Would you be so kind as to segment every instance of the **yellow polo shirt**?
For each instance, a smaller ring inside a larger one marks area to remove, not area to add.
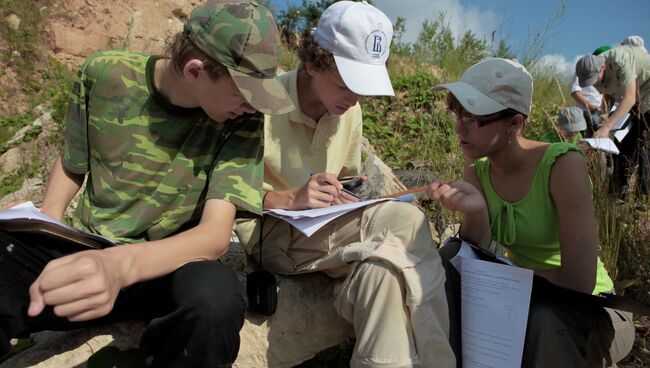
[[[300,188],[309,180],[310,173],[328,172],[340,176],[359,175],[361,163],[362,112],[358,103],[340,116],[333,116],[327,113],[317,122],[301,112],[298,99],[297,82],[298,71],[294,70],[280,75],[280,79],[296,107],[293,111],[283,115],[265,116],[264,129],[264,191],[279,191]]]

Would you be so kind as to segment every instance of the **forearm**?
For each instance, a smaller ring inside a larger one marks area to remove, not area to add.
[[[84,175],[75,174],[68,171],[64,168],[59,155],[56,160],[49,179],[45,196],[41,207],[44,213],[49,216],[58,220],[62,220],[64,212],[70,202],[79,190],[84,181]]]
[[[465,213],[463,221],[460,228],[460,237],[484,248],[489,248],[492,238],[489,223],[489,214],[487,208],[483,208],[483,209],[474,213]]]
[[[631,109],[635,103],[635,97],[624,97],[621,101],[616,109],[609,117],[605,122],[602,127],[604,129],[608,132],[612,129],[614,125],[626,115]]]
[[[123,279],[122,284],[126,286],[139,282],[164,276],[173,272],[188,263],[196,261],[215,260],[221,257],[229,248],[231,232],[205,225],[198,226],[177,235],[164,239],[135,244],[123,245],[105,249],[106,252],[113,253],[120,261],[120,273]]]
[[[566,267],[560,267],[556,268],[543,270],[534,270],[535,274],[544,278],[556,285],[569,289],[589,294],[591,294],[594,290],[596,281],[595,270],[591,273],[583,272],[576,272]]]
[[[295,209],[295,201],[297,189],[292,190],[282,191],[269,191],[265,193],[264,200],[264,209],[282,209],[291,210]]]
[[[571,94],[571,95],[576,102],[580,105],[585,107],[591,111],[592,111],[592,106],[587,99],[581,92],[577,91],[572,93]]]

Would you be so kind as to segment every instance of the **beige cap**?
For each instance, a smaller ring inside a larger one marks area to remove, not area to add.
[[[435,85],[434,90],[448,89],[464,108],[471,114],[480,116],[492,114],[509,108],[528,116],[531,108],[533,85],[532,77],[526,69],[516,61],[499,58],[492,58],[481,61],[469,68],[457,82]]]

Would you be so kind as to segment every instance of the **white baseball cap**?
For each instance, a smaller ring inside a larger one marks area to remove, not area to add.
[[[316,43],[323,48],[333,54],[336,65],[341,76],[347,87],[352,91],[360,95],[380,95],[395,96],[385,63],[389,55],[390,44],[393,34],[393,28],[390,19],[380,10],[364,1],[360,2],[348,1],[338,1],[330,6],[323,12],[317,25],[312,34]]]
[[[432,90],[447,89],[452,93],[463,107],[470,113],[478,116],[492,114],[510,108],[529,117],[532,100],[533,82],[532,77],[526,69],[516,61],[499,58],[490,58],[477,63],[464,72],[460,80],[456,82],[437,85]]]

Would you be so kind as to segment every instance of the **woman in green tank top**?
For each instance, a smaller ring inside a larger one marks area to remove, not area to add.
[[[495,244],[507,248],[507,254],[516,265],[534,270],[535,274],[556,285],[581,292],[595,294],[612,290],[613,284],[598,257],[595,216],[588,173],[584,158],[577,146],[567,143],[550,144],[527,139],[523,135],[532,100],[532,78],[523,66],[514,61],[494,58],[485,60],[469,68],[458,82],[439,85],[434,90],[448,89],[447,106],[455,121],[455,132],[466,160],[463,181],[436,181],[428,188],[428,195],[449,209],[463,212],[464,218],[460,231],[461,238],[487,248]],[[587,314],[582,307],[554,302],[532,300],[522,363],[524,367],[575,367],[608,365],[622,359],[631,349],[635,337],[630,314],[591,306]],[[459,322],[454,309],[459,283],[457,272],[451,267],[447,272],[451,324],[450,338],[461,365],[460,336],[454,332]],[[457,250],[443,247],[440,254],[445,260],[451,258]]]

